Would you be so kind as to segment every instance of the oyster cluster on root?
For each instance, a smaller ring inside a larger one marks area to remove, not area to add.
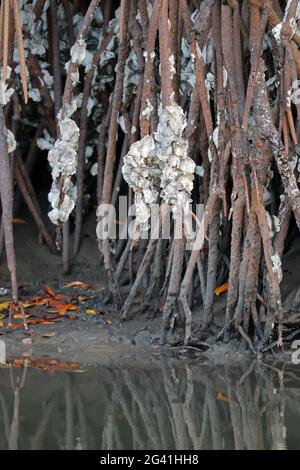
[[[48,198],[52,208],[48,215],[53,224],[60,222],[66,222],[75,206],[76,200],[76,188],[73,183],[72,178],[76,173],[79,142],[79,128],[76,122],[72,117],[77,108],[77,101],[73,97],[69,103],[65,102],[57,117],[59,128],[59,137],[56,141],[52,149],[49,151],[48,158],[49,163],[52,169],[52,176],[53,180],[51,189]],[[71,63],[75,65],[71,70],[71,77],[72,87],[75,87],[79,80],[79,74],[78,69],[80,64],[84,61],[86,54],[86,41],[80,36],[71,49]]]
[[[4,106],[9,103],[10,99],[14,92],[14,89],[8,86],[8,83],[6,79],[6,82],[2,76],[2,72],[0,70],[0,105]],[[7,79],[11,78],[10,77],[11,71],[11,67],[7,66]]]
[[[56,140],[53,148],[49,151],[48,158],[49,163],[52,169],[52,176],[53,180],[51,189],[47,198],[51,204],[52,208],[48,215],[51,221],[56,225],[59,221],[66,222],[75,205],[76,197],[76,188],[73,184],[72,177],[76,172],[77,162],[77,156],[79,140],[79,129],[76,123],[71,117],[77,109],[76,101],[73,99],[71,105],[67,106],[63,118],[59,120],[60,138]],[[57,183],[60,179],[60,185]]]
[[[9,80],[11,73],[11,67],[7,66],[7,80],[3,79],[2,73],[0,70],[0,106],[4,106],[10,102],[11,97],[14,93],[14,89],[9,87],[7,81]],[[3,130],[6,138],[7,145],[7,149],[8,153],[13,153],[16,148],[17,144],[16,143],[15,137],[12,131],[10,130],[5,126]]]
[[[161,172],[158,159],[154,140],[152,136],[146,136],[138,141],[133,143],[127,155],[125,156],[122,170],[124,178],[135,193],[136,210],[138,223],[142,224],[146,223],[150,216],[150,208],[152,203],[156,202],[159,192],[159,188]]]
[[[187,156],[188,142],[183,136],[183,132],[187,124],[186,118],[181,107],[175,104],[165,107],[160,107],[158,128],[153,137],[148,135],[133,144],[125,157],[122,170],[124,178],[135,193],[136,215],[137,223],[145,224],[150,217],[152,204],[158,201],[159,195],[163,202],[171,206],[174,218],[179,210],[188,211],[188,207],[191,200],[190,196],[192,191],[195,167],[195,162]]]

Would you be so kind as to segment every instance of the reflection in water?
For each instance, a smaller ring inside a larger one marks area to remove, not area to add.
[[[194,363],[175,362],[163,358],[159,366],[148,364],[144,367],[113,368],[107,367],[88,368],[84,373],[68,372],[59,372],[52,375],[25,367],[21,369],[0,368],[0,449],[196,449],[273,449],[300,448],[300,437],[298,431],[298,424],[300,416],[300,378],[297,370],[282,371],[256,363],[237,367],[220,366],[212,368]]]

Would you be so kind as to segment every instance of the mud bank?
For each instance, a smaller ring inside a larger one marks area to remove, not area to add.
[[[5,343],[7,361],[16,358],[30,359],[39,358],[49,358],[64,362],[75,362],[83,366],[110,365],[127,366],[131,364],[143,366],[156,363],[163,357],[168,357],[180,361],[194,361],[212,366],[225,365],[233,366],[257,359],[258,363],[276,361],[287,364],[291,364],[292,350],[279,350],[275,348],[276,354],[271,350],[267,350],[258,359],[238,340],[233,340],[226,344],[219,342],[215,343],[216,335],[212,335],[204,341],[196,340],[194,346],[187,347],[183,346],[180,340],[180,332],[174,336],[174,343],[163,346],[159,346],[160,319],[146,320],[143,315],[124,323],[120,322],[118,312],[108,309],[104,314],[104,309],[97,307],[102,314],[92,315],[87,315],[84,310],[72,314],[72,319],[66,316],[50,324],[37,324],[29,327],[29,331],[24,330],[21,325],[17,328],[9,329],[5,326],[0,329],[0,340]],[[91,296],[92,307],[97,309],[95,299]]]
[[[28,214],[22,215],[26,223],[14,226],[17,252],[19,291],[23,303],[37,296],[45,296],[45,290],[48,286],[59,295],[67,296],[63,301],[75,303],[76,310],[67,311],[52,322],[29,326],[29,335],[22,327],[7,329],[8,311],[0,311],[4,315],[3,324],[0,328],[0,339],[5,342],[8,357],[34,357],[48,356],[63,360],[75,361],[79,363],[96,364],[114,361],[121,362],[130,358],[138,362],[153,360],[162,353],[180,358],[195,358],[219,363],[236,362],[255,357],[241,342],[235,341],[225,344],[216,342],[217,334],[222,329],[226,303],[226,294],[219,296],[215,303],[214,324],[210,330],[210,335],[196,337],[191,348],[182,347],[183,327],[177,325],[169,346],[159,347],[159,340],[161,320],[159,311],[153,315],[153,309],[143,311],[143,298],[138,296],[135,308],[127,322],[121,323],[120,312],[111,304],[105,304],[105,298],[107,293],[106,278],[101,264],[95,237],[95,226],[93,214],[85,224],[83,243],[77,261],[68,275],[62,275],[62,257],[50,253],[45,246],[41,246],[36,243],[37,234]],[[296,266],[299,262],[299,255],[295,249],[287,253],[284,260],[284,268],[287,280],[282,286],[283,296],[288,299],[289,293],[298,288],[299,282]],[[2,255],[0,266],[0,303],[10,298],[10,286],[5,257]],[[28,309],[26,313],[39,321],[44,318],[51,320],[51,310],[42,305]],[[91,284],[91,288],[87,290],[74,289],[65,287],[69,283],[76,280]],[[275,347],[277,358],[287,362],[291,360],[291,350],[278,351]],[[197,332],[197,322],[201,319],[202,311],[194,311],[194,328]],[[263,359],[274,358],[270,349],[263,354]],[[124,299],[129,286],[123,286]],[[22,321],[14,319],[14,324]]]
[[[163,356],[171,357],[179,361],[194,360],[200,363],[214,365],[220,365],[224,364],[233,365],[255,360],[255,356],[237,340],[226,344],[222,343],[208,344],[214,341],[213,337],[208,338],[206,342],[201,342],[197,345],[189,347],[175,344],[161,347],[159,343],[159,337],[158,322],[132,321],[134,322],[121,323],[110,314],[109,325],[105,319],[88,318],[83,321],[84,315],[79,312],[77,320],[64,318],[52,325],[34,325],[29,334],[21,328],[11,330],[1,331],[0,340],[5,342],[7,359],[18,358],[51,358],[66,362],[75,362],[82,365],[108,365],[112,364],[125,365],[132,363],[140,366],[150,363],[156,363]],[[290,365],[292,351],[284,350],[280,351],[276,350],[276,357],[271,351],[267,351],[257,358],[257,363],[280,361]]]

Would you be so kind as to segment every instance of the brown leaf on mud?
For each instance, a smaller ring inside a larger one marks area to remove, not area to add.
[[[96,311],[92,309],[86,309],[85,312],[86,314],[91,315],[95,315],[96,313]]]
[[[81,281],[72,281],[67,283],[66,284],[65,282],[64,287],[73,288],[77,288],[85,290],[90,289],[96,286],[95,285],[95,284],[86,283]]]
[[[46,294],[52,297],[56,297],[57,295],[57,294],[53,289],[49,287],[45,287],[44,290]]]
[[[17,314],[13,314],[13,318],[16,319],[23,319],[24,317],[27,318],[32,317],[30,316],[32,315],[28,314],[23,315],[23,313],[15,313]]]
[[[51,324],[61,318],[59,317],[61,316],[56,316],[54,317],[50,317],[39,319],[33,319],[26,321],[27,325],[46,324]],[[9,329],[23,328],[24,327],[24,323],[14,323],[6,327]]]
[[[75,370],[79,369],[79,365],[74,362],[64,362],[53,359],[43,358],[26,359],[22,359],[16,358],[18,359],[12,359],[8,362],[15,368],[19,368],[24,367],[25,363],[28,365],[26,366],[36,369],[42,370],[46,372],[53,373],[59,371]]]
[[[44,289],[45,293],[49,296],[47,299],[47,297],[43,299],[47,301],[45,302],[49,302],[49,297],[52,299],[59,300],[64,299],[68,299],[71,297],[68,295],[64,294],[55,292],[52,288],[47,287],[45,288]]]
[[[42,335],[42,338],[49,338],[54,336],[58,333],[54,332],[48,332],[50,333],[46,333]]]
[[[40,297],[36,297],[26,302],[20,302],[23,308],[27,308],[32,307],[38,305],[43,305],[47,303],[47,299],[43,299]],[[0,304],[0,311],[3,310],[8,310],[10,306],[11,301],[5,301],[1,303]]]
[[[224,292],[226,292],[227,291],[229,286],[228,282],[225,282],[225,283],[215,289],[214,293],[218,296]]]
[[[225,403],[230,403],[230,401],[228,397],[223,393],[219,392],[216,398],[217,398],[217,400],[223,401]]]
[[[10,301],[3,301],[5,302],[1,302],[0,305],[0,311],[5,310],[7,310],[8,309],[10,305]]]
[[[23,328],[24,328],[24,323],[14,323],[10,325],[7,325],[7,328],[10,329]],[[39,320],[29,320],[25,323],[27,323],[27,325],[33,325],[39,322],[37,321]]]
[[[47,299],[40,297],[35,297],[26,302],[22,303],[23,308],[28,308],[33,307],[39,305],[45,305],[47,303]]]
[[[46,296],[35,296],[22,303],[23,308],[42,306],[52,307],[52,309],[46,312],[51,315],[41,318],[32,318],[26,322],[28,325],[45,324],[50,324],[57,319],[60,319],[66,312],[71,311],[78,310],[78,308],[75,304],[71,303],[72,299],[71,295],[62,294],[55,292],[51,287],[45,287],[44,289]],[[0,303],[0,310],[4,311],[9,309],[11,302],[8,300]],[[23,323],[14,323],[6,328],[13,329],[23,327]],[[13,319],[23,319],[23,314],[19,312],[13,315]],[[32,314],[25,314],[25,319],[36,316]],[[8,314],[0,314],[0,320],[4,319]],[[77,304],[78,301],[78,296],[75,296]],[[54,318],[53,314],[58,314]]]
[[[56,307],[52,310],[48,310],[48,313],[57,313],[60,315],[64,315],[67,311],[71,311],[78,310],[78,307],[73,304],[69,303],[65,303],[60,301],[56,301],[54,306],[53,302],[52,302],[48,304],[52,307]]]
[[[13,218],[12,222],[17,225],[18,224],[27,224],[27,223],[24,219],[20,218]]]

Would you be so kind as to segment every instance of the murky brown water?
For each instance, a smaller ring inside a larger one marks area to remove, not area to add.
[[[297,369],[286,371],[282,374],[279,370],[247,364],[242,367],[210,367],[201,365],[197,362],[186,363],[162,359],[159,365],[146,364],[144,368],[131,366],[121,368],[97,367],[87,369],[83,372],[58,372],[51,374],[30,368],[26,369],[0,368],[0,449],[192,449],[300,449],[300,373]]]

